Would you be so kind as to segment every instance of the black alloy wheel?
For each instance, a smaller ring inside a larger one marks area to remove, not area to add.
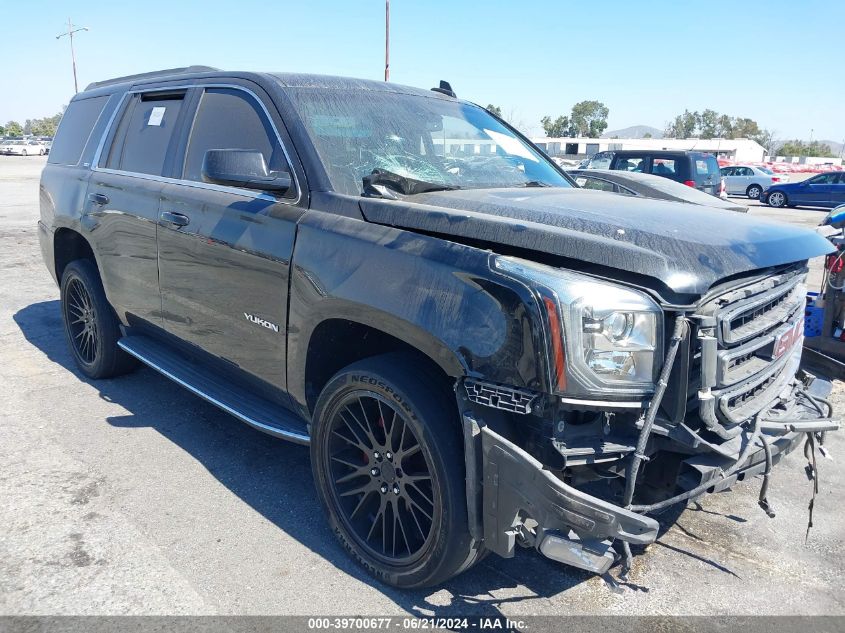
[[[65,309],[65,318],[69,332],[70,343],[78,358],[87,365],[94,365],[100,343],[100,339],[93,300],[81,280],[77,278],[72,278],[69,283],[67,289],[67,299],[64,305]]]
[[[117,342],[121,336],[118,320],[105,295],[96,265],[92,260],[81,259],[70,262],[64,269],[61,279],[61,308],[66,337],[70,350],[79,369],[90,378],[106,378],[129,372],[138,365],[138,361],[118,347]]]
[[[439,493],[433,485],[431,468],[418,439],[401,412],[389,402],[374,393],[352,393],[335,405],[329,426],[332,437],[326,445],[332,480],[331,492],[347,528],[360,546],[373,556],[391,564],[408,563],[419,557],[431,537],[435,511],[439,504]]]
[[[330,527],[351,556],[370,573],[383,582],[405,588],[436,585],[470,567],[486,553],[480,542],[473,540],[468,525],[464,447],[457,407],[449,380],[411,354],[391,353],[355,362],[334,375],[323,388],[314,407],[311,425],[311,459],[316,487],[327,514]]]

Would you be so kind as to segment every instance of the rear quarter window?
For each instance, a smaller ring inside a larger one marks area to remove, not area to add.
[[[718,162],[715,157],[707,156],[708,157],[698,158],[695,161],[695,167],[696,175],[700,176],[715,175],[720,176],[720,172]]]
[[[77,165],[93,128],[101,113],[108,99],[108,95],[86,99],[72,101],[69,105],[62,118],[48,156],[48,163],[68,165]]]

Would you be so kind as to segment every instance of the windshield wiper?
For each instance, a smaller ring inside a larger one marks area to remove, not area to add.
[[[381,169],[375,169],[368,175],[363,177],[363,196],[370,197],[392,197],[390,189],[406,195],[411,195],[429,192],[460,189],[456,186],[427,182],[403,176],[396,173]]]

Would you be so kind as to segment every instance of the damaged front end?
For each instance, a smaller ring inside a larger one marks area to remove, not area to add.
[[[516,544],[537,548],[546,557],[597,573],[605,573],[622,552],[626,571],[631,564],[630,544],[648,544],[658,537],[658,523],[648,515],[708,493],[716,492],[756,475],[763,475],[759,504],[770,517],[775,515],[767,496],[769,471],[803,440],[813,476],[815,450],[828,431],[840,428],[826,399],[831,383],[799,370],[802,344],[806,265],[785,266],[769,275],[717,289],[693,307],[666,309],[662,317],[667,334],[660,334],[652,347],[655,354],[653,388],[640,399],[613,393],[604,401],[591,394],[569,395],[562,363],[555,362],[556,346],[550,340],[551,395],[468,379],[458,387],[467,451],[467,487],[471,530],[487,548],[503,556],[513,556]],[[535,283],[530,286],[538,295],[538,307],[558,310],[545,318],[551,337],[580,326],[590,333],[599,310],[575,312],[557,288]],[[571,364],[572,347],[560,345],[560,361]],[[644,350],[643,335],[630,348]],[[630,311],[642,309],[626,299]],[[555,332],[555,316],[562,321]]]

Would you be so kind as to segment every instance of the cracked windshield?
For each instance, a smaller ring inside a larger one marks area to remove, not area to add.
[[[340,193],[359,195],[364,192],[364,179],[397,192],[409,194],[435,190],[519,187],[571,187],[570,183],[544,156],[528,145],[484,109],[476,106],[435,97],[361,91],[300,89],[293,101],[326,168],[333,188]]]

